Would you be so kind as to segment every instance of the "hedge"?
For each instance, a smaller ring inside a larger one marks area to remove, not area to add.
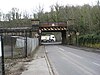
[[[79,36],[78,41],[79,45],[82,45],[87,46],[91,44],[93,45],[94,44],[100,44],[100,35],[94,34],[86,34],[88,35],[83,35]]]

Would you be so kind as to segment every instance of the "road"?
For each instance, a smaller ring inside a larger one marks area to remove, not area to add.
[[[61,44],[61,42],[41,42],[42,45],[52,45],[57,44]]]
[[[1,57],[0,58],[0,75],[2,75],[2,68]]]
[[[60,45],[45,45],[45,49],[47,50],[47,54],[52,66],[53,66],[58,73],[58,75],[100,75],[100,54],[98,54],[94,53],[81,50],[79,50],[72,48]]]

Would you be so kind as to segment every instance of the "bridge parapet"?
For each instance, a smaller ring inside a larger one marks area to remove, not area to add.
[[[39,27],[54,27],[57,26],[55,27],[61,26],[59,27],[67,26],[65,22],[51,22],[47,23],[41,23]]]

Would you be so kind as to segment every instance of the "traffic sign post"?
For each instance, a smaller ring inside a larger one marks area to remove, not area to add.
[[[79,43],[78,42],[79,32],[76,32],[76,44],[78,47]]]
[[[3,38],[1,34],[0,39],[0,54],[2,67],[2,75],[5,75],[5,71],[4,60],[4,51],[3,42]]]

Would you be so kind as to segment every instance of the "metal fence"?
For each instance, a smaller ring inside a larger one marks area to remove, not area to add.
[[[4,59],[4,60],[0,60],[0,64],[1,64],[1,61],[3,61],[2,63],[4,64],[0,65],[0,70],[0,75],[2,75],[1,73],[2,71],[3,75],[9,75],[9,72],[10,68],[8,67],[13,67],[11,66],[18,63],[18,62],[23,60],[24,59],[23,58],[27,59],[26,57],[32,53],[32,51],[34,51],[36,47],[37,47],[39,43],[38,38],[36,38],[33,36],[35,36],[35,33],[37,32],[32,32],[34,31],[30,28],[24,27],[26,28],[22,27],[24,28],[0,28],[0,36],[2,36],[2,39],[0,41],[2,40],[2,59]],[[3,71],[1,70],[1,66],[4,66],[2,67]],[[33,37],[35,38],[29,38],[32,37]],[[22,59],[20,59],[21,57]],[[0,58],[1,59],[1,56]]]
[[[4,54],[4,58],[3,56],[4,62],[2,64],[3,64],[5,65],[0,65],[0,74],[1,75],[9,75],[10,73],[10,68],[13,64],[14,67],[14,64],[17,64],[19,60],[20,62],[24,57],[25,58],[29,55],[34,52],[35,48],[39,45],[39,41],[38,38],[31,38],[24,36],[26,37],[20,36],[10,36],[6,35],[8,36],[3,36],[3,46],[4,50],[3,48],[4,52],[3,50]],[[0,58],[0,64],[1,64],[1,56]],[[19,58],[23,58],[22,59],[21,59]]]
[[[32,38],[20,36],[3,36],[4,46],[4,54],[5,58],[14,58],[27,57],[27,55],[28,55],[37,47],[39,43],[38,42],[38,38]]]

